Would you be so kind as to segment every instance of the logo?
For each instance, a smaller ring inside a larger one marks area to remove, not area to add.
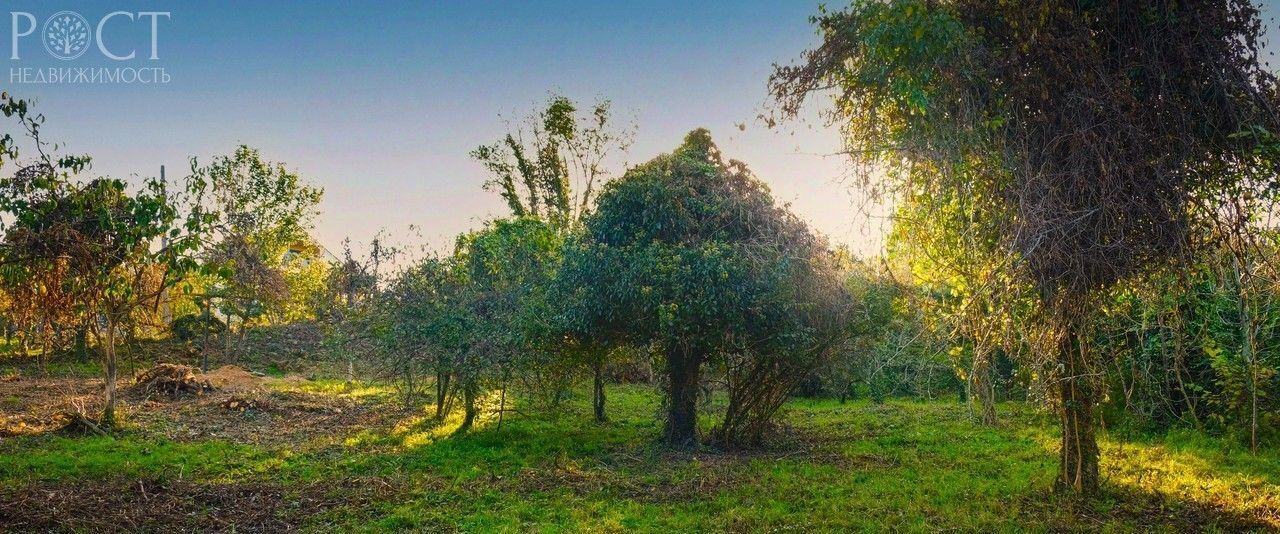
[[[160,59],[161,22],[169,20],[172,15],[167,11],[112,11],[92,22],[75,11],[57,11],[39,24],[36,14],[23,11],[10,11],[10,83],[26,84],[168,84],[171,78]],[[109,60],[108,65],[26,66],[16,63],[24,58],[22,51],[28,51],[34,46],[33,39],[38,39],[49,57],[64,61],[72,61],[80,58]]]
[[[88,50],[90,41],[90,31],[89,22],[82,16],[77,13],[69,11],[61,11],[51,16],[43,25],[42,34],[42,40],[46,49],[51,56],[63,60],[72,60],[78,58]]]

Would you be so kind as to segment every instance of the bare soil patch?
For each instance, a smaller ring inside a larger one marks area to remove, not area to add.
[[[19,490],[0,490],[0,524],[17,531],[66,532],[295,532],[315,520],[317,515],[338,509],[354,511],[370,508],[405,492],[404,488],[380,478],[361,478],[285,486],[277,483],[241,482],[222,484],[203,484],[179,480],[121,479],[91,483],[71,482],[29,485]]]
[[[232,442],[263,445],[302,444],[314,441],[330,441],[364,429],[390,424],[398,414],[393,410],[379,409],[378,402],[334,395],[289,390],[307,381],[301,377],[271,378],[229,364],[203,375],[184,365],[160,364],[141,373],[133,384],[123,385],[119,409],[127,424],[137,424],[143,432],[160,434],[172,440],[224,439]],[[0,381],[0,437],[45,433],[59,429],[74,421],[77,412],[95,416],[102,410],[102,379],[7,377]]]
[[[0,438],[19,435],[49,432],[65,426],[70,420],[67,414],[78,413],[82,410],[88,413],[96,413],[102,409],[102,381],[71,378],[37,378],[15,375],[0,380]]]

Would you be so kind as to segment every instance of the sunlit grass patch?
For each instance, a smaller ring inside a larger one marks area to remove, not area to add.
[[[348,397],[355,399],[390,399],[396,395],[395,389],[390,385],[383,383],[363,381],[347,381],[336,379],[304,380],[275,379],[267,382],[268,386],[277,390]]]
[[[1268,450],[1252,456],[1245,448],[1225,440],[1210,439],[1184,432],[1176,432],[1167,437],[1130,442],[1109,437],[1101,441],[1102,453],[1101,471],[1105,483],[1121,488],[1160,496],[1177,501],[1193,502],[1242,514],[1258,511],[1275,528],[1280,529],[1280,455]]]

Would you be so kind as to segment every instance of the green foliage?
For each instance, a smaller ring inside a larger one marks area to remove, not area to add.
[[[310,240],[309,234],[319,213],[318,206],[323,196],[323,190],[307,184],[304,179],[281,163],[266,161],[256,149],[241,144],[232,154],[215,157],[208,165],[200,166],[194,158],[191,163],[193,173],[208,184],[209,191],[207,212],[219,214],[218,229],[225,235],[239,236],[254,245],[266,260],[274,265],[281,261],[289,246]]]
[[[209,165],[200,166],[194,158],[191,163],[193,175],[210,189],[201,209],[217,217],[218,239],[204,251],[208,268],[221,275],[222,280],[205,290],[208,296],[215,299],[221,312],[245,321],[266,315],[269,310],[287,308],[305,300],[306,296],[292,296],[291,291],[296,283],[307,283],[297,268],[291,268],[287,261],[297,255],[291,251],[315,254],[309,249],[316,249],[309,234],[319,213],[318,208],[324,191],[309,185],[297,174],[281,163],[265,161],[258,150],[242,145],[232,155],[215,157]],[[310,281],[314,287],[316,273],[312,272]]]
[[[226,329],[226,324],[216,317],[205,315],[201,313],[194,313],[178,316],[170,326],[170,330],[175,338],[188,343],[198,340],[207,335],[212,336],[222,334]]]
[[[573,301],[587,306],[572,313],[580,331],[604,325],[610,343],[660,346],[664,351],[669,398],[668,441],[682,447],[694,440],[697,388],[704,363],[715,362],[726,365],[733,397],[720,433],[725,444],[741,440],[758,442],[765,425],[795,385],[846,333],[847,300],[826,244],[785,208],[776,206],[766,187],[739,161],[723,161],[707,130],[694,130],[675,151],[634,168],[604,188],[596,211],[586,220],[587,248],[570,252],[564,272],[575,282],[593,281]]]
[[[723,163],[706,130],[697,130],[674,152],[634,168],[621,179],[609,184],[601,196],[597,211],[587,222],[588,237],[596,248],[592,275],[606,292],[602,297],[612,312],[634,327],[626,334],[639,343],[682,344],[706,356],[729,338],[747,331],[750,308],[745,302],[754,296],[745,289],[754,282],[763,286],[767,281],[751,281],[746,249],[754,244],[752,239],[773,237],[758,234],[769,222],[756,223],[751,216],[767,217],[777,210],[764,184],[753,177],[739,162]]]
[[[1238,277],[1241,259],[1224,250],[1190,271],[1176,273],[1164,272],[1118,288],[1109,295],[1095,329],[1099,352],[1112,358],[1107,377],[1111,392],[1105,410],[1111,424],[1128,426],[1145,431],[1166,431],[1180,427],[1201,429],[1237,437],[1248,443],[1254,438],[1253,423],[1257,422],[1256,438],[1263,443],[1274,442],[1280,423],[1275,417],[1280,387],[1276,369],[1280,369],[1280,347],[1275,339],[1280,327],[1280,307],[1276,306],[1276,288],[1264,277],[1245,280]],[[1263,272],[1274,259],[1265,249],[1245,255],[1243,265],[1255,265]]]
[[[803,393],[809,396],[835,397],[844,400],[848,398],[869,398],[878,403],[893,397],[905,397],[930,399],[964,393],[948,360],[949,336],[933,330],[928,318],[918,307],[920,287],[897,282],[892,272],[853,260],[845,269],[845,286],[855,304],[851,321],[852,337],[830,360],[816,370],[810,382],[806,383]]]
[[[459,236],[454,254],[446,258],[427,258],[393,279],[385,290],[378,293],[363,328],[379,345],[379,350],[391,371],[400,378],[409,399],[424,374],[435,374],[438,416],[447,411],[447,396],[461,396],[467,412],[467,428],[477,415],[476,400],[486,385],[506,385],[514,373],[532,372],[536,365],[548,361],[533,339],[543,335],[530,311],[534,301],[545,301],[541,296],[550,285],[559,262],[564,240],[556,229],[535,218],[491,221],[484,229]]]
[[[526,313],[529,303],[551,284],[560,260],[564,240],[552,226],[534,218],[523,218],[510,221],[501,220],[493,221],[485,228],[459,238],[456,254],[465,268],[471,291],[469,309],[474,317],[465,367],[475,367],[475,376],[491,375],[502,380],[517,363],[516,359],[532,348],[530,325]]]
[[[282,273],[287,291],[287,296],[278,309],[270,311],[283,323],[307,320],[317,320],[326,308],[330,306],[329,298],[331,294],[328,285],[334,266],[319,255],[318,251],[305,250],[300,253],[286,258],[282,267]]]
[[[491,175],[484,188],[499,192],[516,218],[528,217],[539,218],[561,228],[572,228],[588,213],[594,203],[596,190],[609,178],[609,158],[625,152],[632,144],[635,126],[617,125],[611,102],[603,99],[585,110],[565,96],[551,95],[544,109],[525,118],[498,143],[479,146],[470,155],[484,165]]]

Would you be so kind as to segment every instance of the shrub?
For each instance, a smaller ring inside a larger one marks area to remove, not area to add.
[[[218,318],[199,313],[181,315],[171,323],[170,329],[174,337],[182,341],[189,343],[201,338],[206,334],[213,335],[219,335],[227,329],[225,323]]]

